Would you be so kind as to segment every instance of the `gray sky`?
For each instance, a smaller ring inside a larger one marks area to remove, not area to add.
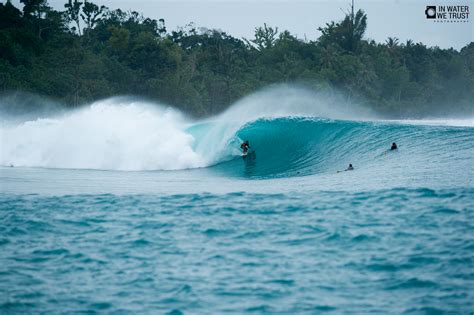
[[[320,34],[317,28],[332,20],[337,21],[341,20],[345,14],[341,10],[349,10],[350,0],[285,0],[244,0],[240,1],[230,0],[189,0],[185,1],[159,0],[93,0],[94,3],[105,5],[111,9],[134,10],[140,12],[145,16],[157,19],[164,17],[168,31],[174,30],[193,21],[197,27],[203,27],[220,29],[236,37],[253,38],[255,27],[265,24],[272,26],[278,26],[280,30],[288,30],[293,34],[303,39],[314,40],[318,38]],[[457,1],[447,0],[355,0],[356,9],[362,8],[368,15],[368,25],[366,37],[382,43],[389,37],[397,37],[403,42],[410,38],[416,42],[422,42],[429,46],[439,46],[443,48],[453,47],[458,49],[473,41],[474,11],[474,0],[463,0]],[[427,5],[468,5],[470,10],[469,22],[465,23],[439,23],[426,19],[424,12]],[[66,0],[49,0],[50,5],[57,9],[62,10]],[[19,0],[13,0],[14,5],[18,5]]]

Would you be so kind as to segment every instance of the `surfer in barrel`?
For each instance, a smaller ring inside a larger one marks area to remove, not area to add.
[[[250,147],[249,145],[249,141],[247,140],[246,140],[240,145],[240,149],[241,148],[244,155],[246,155],[247,154]]]
[[[247,161],[251,161],[255,160],[256,156],[256,155],[255,151],[250,149],[249,141],[247,140],[245,140],[240,146],[240,147],[242,151],[242,158]]]

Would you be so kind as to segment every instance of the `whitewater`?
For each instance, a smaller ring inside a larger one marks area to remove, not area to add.
[[[21,103],[14,110],[5,110],[5,99],[0,101],[0,313],[53,313],[230,314],[317,314],[321,313],[466,314],[474,310],[474,187],[474,121],[471,116],[460,119],[389,120],[337,96],[317,94],[299,87],[274,86],[241,99],[220,115],[196,120],[170,106],[131,97],[108,98],[70,111],[40,108],[21,114]],[[243,160],[239,147],[247,139],[257,158]],[[389,151],[392,142],[398,143],[397,151]],[[354,171],[343,171],[351,163]]]

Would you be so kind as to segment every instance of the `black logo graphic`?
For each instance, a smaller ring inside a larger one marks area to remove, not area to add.
[[[426,6],[425,14],[427,19],[435,19],[436,17],[436,6]]]

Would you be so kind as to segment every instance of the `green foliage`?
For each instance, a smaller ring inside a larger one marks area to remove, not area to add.
[[[256,45],[258,50],[261,50],[273,47],[276,40],[276,36],[278,33],[278,28],[273,29],[272,27],[268,27],[265,22],[263,27],[257,27],[255,30],[255,39],[251,41],[252,43]]]
[[[346,15],[342,21],[329,23],[319,29],[321,35],[317,41],[309,42],[300,39],[288,32],[265,25],[255,28],[255,37],[250,40],[240,40],[218,30],[198,29],[192,24],[170,33],[166,32],[165,21],[146,18],[134,11],[111,10],[88,1],[68,0],[62,13],[54,10],[44,0],[22,0],[23,12],[14,7],[9,1],[0,5],[0,91],[22,90],[55,98],[70,106],[115,95],[133,94],[159,100],[174,105],[191,114],[200,116],[218,113],[243,96],[270,84],[283,82],[304,84],[311,89],[337,91],[344,94],[349,101],[362,102],[382,113],[394,116],[417,116],[472,112],[472,102],[474,91],[474,42],[460,50],[429,48],[422,44],[409,41],[401,44],[397,38],[390,38],[383,44],[365,40],[364,35],[367,25],[367,17],[361,9],[353,15]]]
[[[81,17],[85,23],[88,30],[90,30],[94,28],[96,24],[100,19],[104,12],[107,8],[104,6],[99,7],[95,4],[91,2],[84,2],[84,5],[83,5]]]
[[[358,10],[354,17],[348,14],[340,23],[331,22],[326,24],[326,27],[317,28],[322,34],[318,41],[323,45],[334,44],[349,52],[358,52],[361,42],[367,26],[367,18],[365,14],[362,10]]]
[[[66,8],[65,15],[68,22],[70,23],[74,22],[77,27],[77,28],[73,27],[72,32],[76,31],[80,34],[81,34],[80,21],[81,11],[81,7],[83,3],[77,0],[68,0],[68,2],[63,6]]]
[[[24,4],[23,10],[25,17],[29,17],[34,16],[38,18],[40,18],[41,14],[41,12],[47,9],[46,0],[20,0],[20,2]]]

